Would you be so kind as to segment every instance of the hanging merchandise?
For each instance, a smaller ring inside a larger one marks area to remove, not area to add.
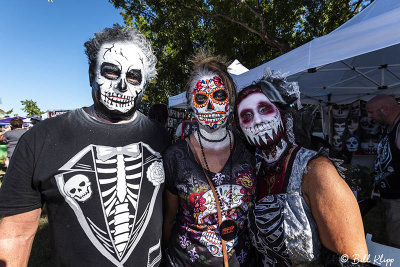
[[[346,143],[345,141],[346,148],[348,152],[357,152],[359,148],[359,144],[358,137],[356,136],[349,136],[351,137],[347,138]]]
[[[334,119],[346,119],[348,117],[350,110],[350,106],[348,105],[334,105],[332,109],[332,115]]]
[[[359,117],[349,117],[347,120],[347,128],[349,132],[351,135],[355,135],[359,136]]]
[[[367,155],[372,155],[376,154],[376,151],[379,140],[379,136],[381,132],[381,126],[376,121],[369,117],[365,108],[365,101],[358,100],[348,105],[334,105],[332,108],[332,134],[331,145],[337,156],[341,152],[359,153]]]
[[[380,125],[373,119],[366,116],[360,118],[360,124],[362,131],[364,134],[373,136],[378,134],[380,130]]]
[[[336,119],[335,118],[333,125],[335,135],[343,136],[345,132],[346,128],[347,129],[346,125],[347,121],[346,118],[340,118]]]
[[[361,100],[358,100],[354,101],[354,102],[350,104],[350,109],[349,116],[347,117],[354,118],[359,118],[361,114],[360,101]]]

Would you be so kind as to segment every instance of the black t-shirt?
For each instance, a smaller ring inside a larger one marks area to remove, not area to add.
[[[169,245],[168,264],[172,266],[223,266],[223,256],[221,238],[218,227],[218,218],[215,198],[200,165],[196,161],[194,156],[185,140],[181,140],[168,148],[164,156],[164,161],[166,180],[166,188],[172,193],[177,195],[179,200],[179,206],[176,220]],[[227,252],[229,259],[229,266],[253,266],[254,255],[248,235],[247,224],[247,213],[254,197],[256,181],[252,166],[254,162],[254,158],[239,138],[235,138],[235,142],[231,155],[220,172],[216,173],[208,172],[208,176],[216,190],[221,208],[222,221],[233,220],[238,228],[238,233],[234,239],[226,242]]]
[[[39,208],[46,202],[47,208],[55,266],[157,266],[161,258],[161,245],[162,198],[164,175],[161,154],[168,144],[166,130],[140,113],[133,122],[125,124],[105,124],[95,120],[89,116],[81,108],[77,110],[46,120],[23,135],[18,144],[0,190],[0,214],[16,214]]]

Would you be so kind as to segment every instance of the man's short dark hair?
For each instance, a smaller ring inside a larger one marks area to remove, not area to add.
[[[88,57],[89,63],[89,71],[93,73],[96,63],[98,52],[101,46],[106,43],[117,42],[126,42],[131,43],[135,45],[140,48],[145,56],[144,68],[145,76],[146,80],[149,81],[155,77],[157,73],[156,68],[157,59],[153,51],[152,47],[150,43],[145,36],[135,29],[127,27],[122,27],[116,23],[112,28],[106,28],[100,32],[95,34],[95,38],[91,38],[86,42],[84,43],[85,49],[85,53]]]
[[[11,129],[13,129],[22,128],[23,122],[23,120],[19,118],[14,118],[10,120]]]

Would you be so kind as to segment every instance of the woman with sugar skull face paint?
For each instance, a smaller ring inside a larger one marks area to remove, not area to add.
[[[210,57],[200,54],[194,61],[194,69],[190,77],[187,87],[187,98],[192,108],[199,125],[199,130],[187,138],[171,146],[164,156],[164,165],[166,176],[166,205],[164,223],[164,245],[168,247],[167,258],[167,266],[253,266],[254,258],[247,232],[247,212],[251,204],[255,188],[255,175],[252,169],[254,158],[241,140],[234,135],[229,126],[229,116],[235,101],[236,93],[234,84],[227,71],[226,65],[219,57]]]
[[[295,266],[304,264],[338,266],[352,266],[351,259],[359,259],[367,255],[367,250],[361,217],[357,202],[352,192],[335,168],[336,161],[322,156],[322,152],[316,152],[296,145],[293,132],[293,121],[289,105],[299,100],[300,93],[296,82],[288,83],[282,74],[266,70],[265,74],[251,85],[245,88],[239,93],[235,113],[237,122],[250,145],[255,147],[258,160],[257,191],[257,198],[249,212],[249,227],[252,243],[260,254],[258,266]],[[347,254],[350,259],[347,263],[340,262],[340,254]]]

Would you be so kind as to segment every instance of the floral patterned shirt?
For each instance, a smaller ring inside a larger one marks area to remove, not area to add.
[[[172,193],[177,195],[179,199],[179,208],[174,228],[171,234],[168,257],[169,264],[173,266],[223,266],[223,257],[221,239],[218,227],[218,218],[215,198],[201,167],[196,161],[186,141],[182,140],[168,148],[164,156],[164,165],[166,177],[166,187]],[[219,198],[222,216],[222,221],[229,219],[235,221],[238,227],[238,233],[234,239],[226,242],[229,261],[229,266],[251,266],[255,258],[252,251],[248,235],[247,224],[247,213],[255,193],[255,174],[252,167],[254,158],[239,138],[237,137],[230,157],[220,172],[216,173],[208,172],[207,176],[211,179]]]

